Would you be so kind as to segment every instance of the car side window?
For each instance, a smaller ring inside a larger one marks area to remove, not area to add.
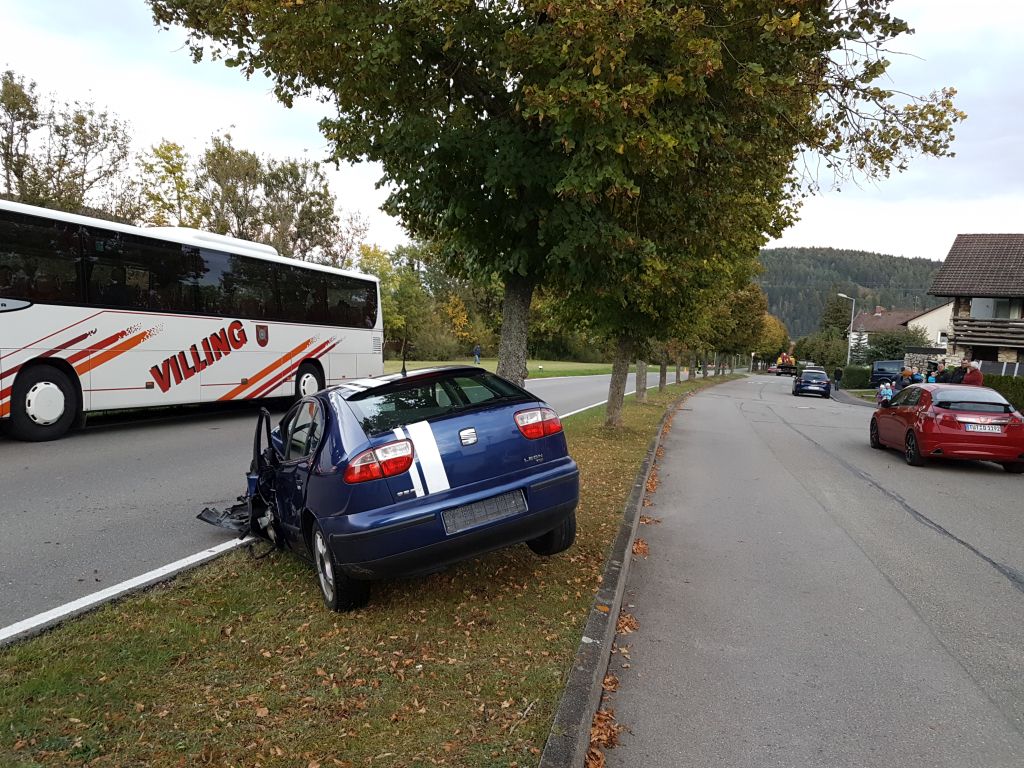
[[[323,429],[323,417],[314,401],[305,401],[300,404],[294,417],[289,423],[287,435],[285,442],[285,461],[293,461],[314,453],[322,437]]]
[[[923,390],[916,388],[913,388],[906,390],[907,394],[903,405],[910,406],[914,406],[918,404],[921,398]]]
[[[897,407],[907,405],[907,400],[911,390],[907,389],[896,394],[891,401],[891,407]]]

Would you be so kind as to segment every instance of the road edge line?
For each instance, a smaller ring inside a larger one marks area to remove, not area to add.
[[[65,621],[97,608],[106,603],[139,591],[172,578],[185,571],[199,566],[253,541],[252,536],[222,543],[88,595],[73,601],[7,626],[0,629],[0,648],[34,636]]]

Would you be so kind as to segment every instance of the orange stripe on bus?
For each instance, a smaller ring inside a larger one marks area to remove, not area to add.
[[[120,344],[98,354],[92,356],[84,362],[75,366],[76,372],[81,375],[104,364],[137,346],[155,335],[155,329],[150,329],[130,337]]]
[[[281,365],[312,344],[313,340],[311,337],[252,376],[248,377],[248,381],[235,387],[217,399],[222,401],[230,400],[256,384],[272,372]]]
[[[0,404],[0,418],[6,417],[10,411],[10,402],[5,402]]]

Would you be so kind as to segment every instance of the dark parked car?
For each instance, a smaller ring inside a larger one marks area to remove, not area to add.
[[[807,368],[798,375],[794,380],[792,390],[792,395],[797,396],[803,394],[816,394],[822,397],[829,397],[831,390],[831,383],[825,371],[820,369]]]
[[[897,380],[904,366],[904,360],[878,360],[873,363],[870,376],[870,388],[877,388],[883,380],[893,383]]]
[[[264,536],[313,560],[326,605],[335,610],[349,610],[367,603],[370,580],[429,572],[485,552],[525,542],[538,555],[554,555],[574,544],[579,487],[577,466],[569,455],[560,420],[547,404],[506,380],[475,367],[449,367],[347,382],[300,399],[271,433],[266,411],[258,426],[245,513],[236,516],[234,529]],[[229,514],[206,509],[200,518],[223,526]]]
[[[869,438],[872,447],[880,449],[891,447],[903,451],[906,462],[913,466],[921,466],[929,458],[939,458],[994,461],[1001,464],[1009,473],[1024,473],[1024,417],[998,392],[985,387],[933,383],[910,385],[876,410],[870,421]]]

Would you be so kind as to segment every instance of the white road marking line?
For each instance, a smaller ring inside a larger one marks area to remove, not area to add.
[[[571,412],[559,415],[559,419],[569,417],[590,409],[597,407],[606,403],[607,399],[572,411]],[[635,394],[635,389],[625,393],[623,397]]]
[[[179,572],[203,563],[229,551],[252,541],[251,536],[244,539],[233,539],[171,563],[58,607],[0,629],[0,646],[20,637],[32,634],[79,614],[115,598],[164,580]]]
[[[420,466],[423,471],[426,488],[428,493],[435,493],[448,490],[450,485],[436,441],[429,423],[424,421],[406,425],[405,428],[412,440]]]

